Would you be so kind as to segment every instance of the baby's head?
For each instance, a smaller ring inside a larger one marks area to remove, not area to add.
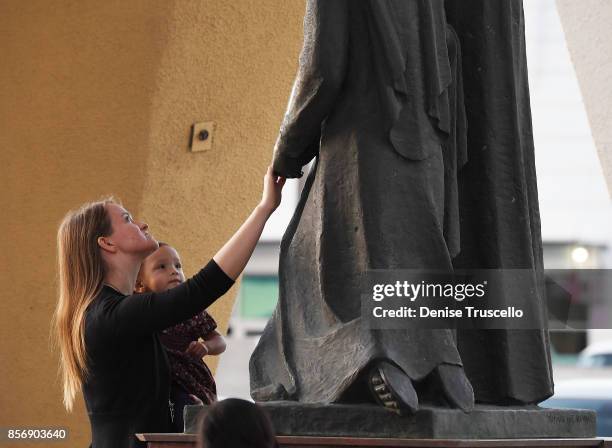
[[[179,255],[175,249],[166,243],[159,242],[159,248],[145,259],[142,264],[138,274],[135,291],[139,293],[148,292],[163,292],[176,286],[186,280],[182,268],[182,264]]]
[[[278,448],[274,428],[268,415],[259,405],[242,399],[231,398],[216,402],[210,406],[199,423],[198,440],[198,448],[223,448],[227,447],[238,448]]]

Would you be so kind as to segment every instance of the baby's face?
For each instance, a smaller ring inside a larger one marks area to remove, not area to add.
[[[141,281],[144,287],[149,290],[155,292],[162,292],[172,288],[185,281],[185,277],[182,268],[180,257],[174,248],[164,245],[159,248],[152,254],[145,259],[141,268]]]

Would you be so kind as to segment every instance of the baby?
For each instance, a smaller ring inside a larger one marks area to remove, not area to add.
[[[197,403],[201,400],[203,404],[211,404],[216,401],[216,385],[211,372],[202,359],[206,355],[218,355],[225,351],[226,345],[223,337],[216,330],[216,321],[204,310],[203,312],[175,326],[164,330],[160,334],[160,339],[166,350],[170,364],[172,377],[171,400],[174,406],[173,413],[173,425],[176,432],[183,432],[183,409],[185,405]],[[159,242],[159,248],[144,260],[139,271],[136,286],[136,292],[163,292],[185,281],[180,256],[174,248],[163,242]]]

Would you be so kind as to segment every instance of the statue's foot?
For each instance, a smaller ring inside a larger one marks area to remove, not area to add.
[[[442,364],[437,367],[436,372],[443,392],[446,399],[453,407],[457,407],[465,412],[470,412],[474,407],[474,395],[472,386],[465,374],[464,369],[460,366],[449,364]]]
[[[474,395],[472,387],[461,366],[450,364],[441,364],[428,375],[425,379],[413,384],[412,380],[397,366],[387,361],[379,361],[369,373],[369,386],[373,396],[379,404],[401,415],[415,413],[419,407],[419,401],[433,404],[458,408],[465,412],[470,412],[474,407]]]
[[[454,408],[458,408],[466,412],[470,412],[474,406],[474,395],[472,387],[461,366],[450,364],[440,364],[426,377],[418,383],[417,388],[421,403],[427,403],[437,406],[446,406]]]
[[[411,380],[403,371],[394,365],[385,361],[380,361],[371,371],[369,377],[369,385],[374,397],[378,403],[400,415],[415,413],[418,409],[418,397]]]

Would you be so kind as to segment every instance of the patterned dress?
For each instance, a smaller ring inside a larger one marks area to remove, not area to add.
[[[166,350],[171,368],[172,382],[178,385],[188,393],[195,395],[202,400],[204,404],[210,404],[216,401],[216,386],[212,373],[202,359],[197,359],[185,353],[190,343],[199,338],[205,339],[218,327],[215,321],[205,310],[203,312],[181,323],[162,331],[160,338]]]

